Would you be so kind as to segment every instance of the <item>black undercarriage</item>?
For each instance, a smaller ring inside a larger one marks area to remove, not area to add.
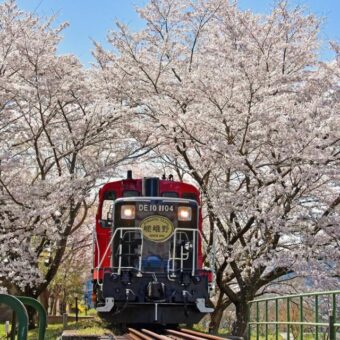
[[[164,303],[131,303],[126,306],[118,304],[111,313],[102,313],[104,312],[97,313],[100,317],[113,324],[157,324],[164,325],[171,324],[175,325],[180,324],[194,324],[199,322],[205,314],[198,311],[196,305],[191,303],[184,306],[184,304]],[[116,313],[116,308],[120,312]]]
[[[193,276],[191,272],[182,272],[173,277],[168,277],[167,273],[144,273],[140,277],[136,272],[128,271],[123,271],[120,275],[109,272],[105,272],[102,288],[102,303],[98,303],[97,307],[99,312],[99,316],[113,323],[117,323],[139,324],[143,323],[172,324],[185,323],[190,324],[199,322],[208,311],[198,307],[206,306],[209,300],[208,291],[208,283],[207,276],[198,274]],[[106,304],[106,307],[100,307]]]

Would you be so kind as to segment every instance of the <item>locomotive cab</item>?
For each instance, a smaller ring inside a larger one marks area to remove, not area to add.
[[[96,228],[94,266],[94,287],[97,311],[101,317],[116,323],[149,323],[172,324],[185,323],[190,324],[198,322],[205,314],[214,311],[206,306],[209,299],[209,285],[210,271],[202,269],[201,236],[202,221],[197,190],[191,185],[178,182],[161,180],[157,178],[146,178],[134,181],[131,177],[115,186],[122,191],[114,194],[105,188],[101,195],[100,209],[104,209],[106,198],[111,197],[111,203],[105,220],[97,216],[98,222]],[[191,196],[182,191],[192,189]]]

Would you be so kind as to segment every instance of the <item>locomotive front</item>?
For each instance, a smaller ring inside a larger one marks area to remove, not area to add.
[[[113,205],[113,220],[110,241],[107,246],[103,258],[109,253],[111,262],[109,267],[103,267],[100,263],[95,270],[102,271],[102,281],[97,283],[97,310],[100,316],[114,323],[149,323],[172,324],[185,323],[189,324],[196,323],[207,313],[212,312],[211,308],[206,307],[209,297],[209,284],[208,279],[211,272],[201,269],[199,264],[201,237],[199,227],[199,207],[196,200],[173,197],[160,197],[159,192],[159,178],[144,178],[143,183],[143,196],[117,198]]]

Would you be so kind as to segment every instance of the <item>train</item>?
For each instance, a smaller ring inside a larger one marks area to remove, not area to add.
[[[202,242],[202,216],[200,194],[196,187],[188,183],[174,181],[172,175],[168,178],[148,177],[133,179],[130,169],[125,179],[106,183],[99,191],[99,199],[93,243],[93,266],[92,273],[93,285],[92,300],[100,317],[112,323],[120,325],[135,324],[148,324],[171,325],[185,324],[191,325],[200,321],[205,314],[213,312],[210,301],[210,294],[213,283],[213,270],[203,267]]]

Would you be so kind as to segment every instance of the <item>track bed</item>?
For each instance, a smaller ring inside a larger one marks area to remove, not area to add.
[[[121,339],[121,340],[125,339],[136,340],[170,340],[174,339],[181,340],[200,340],[204,339],[215,340],[224,340],[221,337],[213,335],[198,332],[186,329],[180,329],[176,330],[170,329],[162,329],[158,332],[154,330],[152,331],[145,329],[139,329],[129,328],[127,333],[124,336],[116,337],[116,339]]]

